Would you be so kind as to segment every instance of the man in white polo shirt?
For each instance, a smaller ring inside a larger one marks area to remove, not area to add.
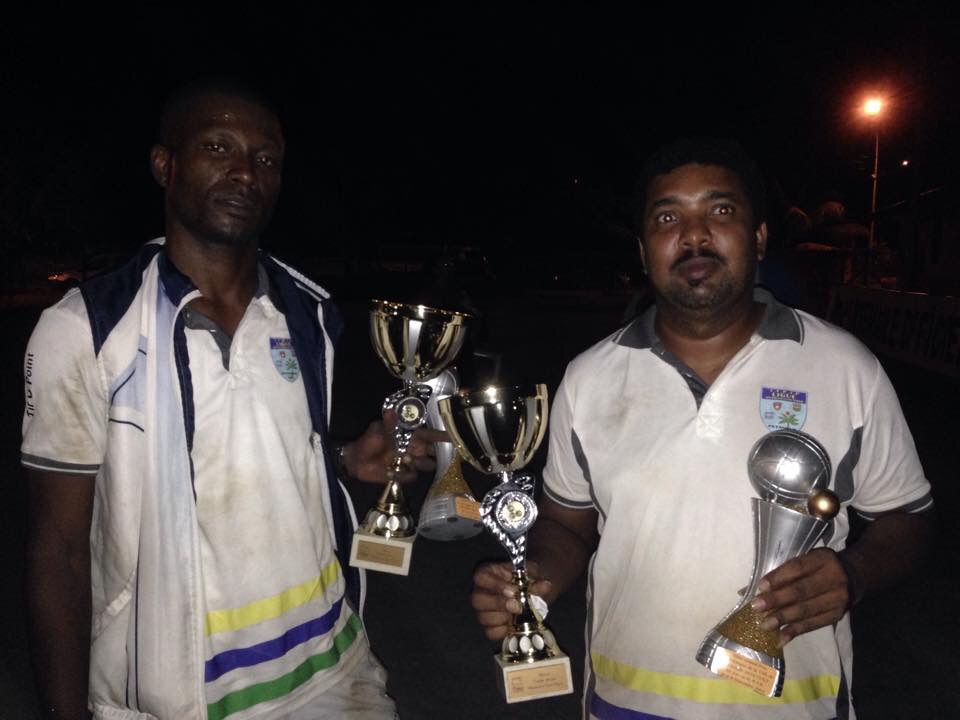
[[[124,268],[85,284],[43,314],[26,350],[23,461],[29,475],[31,506],[28,572],[33,658],[46,716],[56,718],[202,718],[312,720],[323,718],[393,719],[396,709],[385,691],[385,674],[369,650],[360,617],[364,578],[347,563],[355,517],[337,471],[370,482],[384,482],[386,454],[392,445],[382,423],[376,423],[356,442],[334,448],[328,436],[333,349],[340,323],[326,291],[257,248],[279,193],[285,144],[278,119],[262,98],[238,84],[204,83],[185,87],[168,102],[150,166],[165,195],[166,238],[146,245]],[[403,475],[432,466],[426,450],[438,434],[426,430],[410,446],[415,463]]]
[[[931,534],[929,489],[894,392],[877,359],[852,336],[808,314],[785,307],[752,284],[766,245],[762,177],[752,160],[732,141],[688,138],[663,148],[648,161],[638,186],[638,225],[641,229],[641,255],[655,295],[656,306],[572,361],[553,401],[543,503],[531,539],[531,569],[539,580],[532,589],[549,601],[561,593],[589,566],[588,639],[584,716],[601,720],[854,718],[851,701],[852,651],[848,607],[905,575],[924,556]],[[746,473],[747,452],[761,436],[778,427],[798,428],[816,438],[828,452],[833,469],[830,487],[843,503],[871,521],[859,540],[847,547],[848,519],[843,511],[832,522],[820,546],[768,574],[752,604],[770,629],[779,628],[788,671],[782,697],[772,699],[710,673],[694,659],[703,636],[733,607],[752,570],[753,528],[749,498],[755,495]],[[494,564],[477,569],[473,603],[490,639],[500,639],[516,602],[510,598],[510,565]]]

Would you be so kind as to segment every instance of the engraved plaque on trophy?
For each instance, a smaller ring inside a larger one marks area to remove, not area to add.
[[[509,553],[513,566],[513,581],[521,612],[513,617],[512,625],[495,660],[498,668],[498,683],[508,704],[569,693],[573,690],[569,658],[560,650],[552,633],[544,624],[542,618],[530,601],[530,582],[526,569],[526,535],[538,515],[532,495],[534,481],[532,476],[516,472],[529,462],[545,435],[548,412],[547,388],[544,384],[527,387],[491,387],[442,399],[439,405],[447,430],[464,459],[483,473],[499,476],[500,483],[486,494],[481,504],[482,523],[500,542]]]
[[[751,499],[754,522],[754,565],[752,577],[740,603],[708,634],[698,649],[696,659],[710,671],[744,685],[761,694],[777,698],[782,691],[786,667],[777,629],[767,631],[759,627],[766,615],[749,607],[762,577],[786,562],[808,552],[821,537],[840,507],[837,497],[828,488],[831,476],[831,465],[826,451],[816,439],[797,430],[783,429],[766,434],[751,448],[747,464],[750,481],[760,497]]]
[[[396,452],[387,466],[388,481],[376,505],[368,511],[353,539],[350,560],[351,566],[403,575],[408,574],[416,525],[396,476],[405,466],[406,453],[415,431],[426,423],[427,405],[434,390],[428,382],[435,378],[454,360],[464,341],[470,318],[467,314],[427,307],[373,299],[370,310],[371,341],[376,352],[391,374],[402,382],[402,387],[384,400],[383,411],[396,410],[397,420],[393,433]]]
[[[435,443],[436,472],[434,480],[423,503],[418,523],[418,535],[431,540],[448,541],[466,539],[483,531],[480,515],[480,504],[474,496],[463,475],[460,456],[452,442]],[[438,376],[427,383],[433,388],[426,410],[427,420],[431,427],[441,430],[446,429],[437,404],[443,398],[457,393],[459,389],[457,373],[451,368],[447,368]]]

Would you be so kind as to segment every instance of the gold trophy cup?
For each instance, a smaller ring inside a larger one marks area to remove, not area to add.
[[[425,423],[432,389],[428,382],[440,374],[454,359],[462,346],[471,317],[463,313],[373,299],[370,310],[371,341],[376,352],[391,374],[403,383],[402,388],[385,398],[382,411],[396,410],[398,420],[393,433],[396,452],[387,465],[388,481],[376,505],[368,511],[360,527],[354,534],[350,558],[351,566],[403,575],[408,575],[416,524],[395,476],[404,466],[409,445],[415,431]]]
[[[500,542],[511,556],[516,597],[521,606],[495,660],[499,669],[497,679],[506,701],[511,703],[570,693],[573,689],[569,659],[559,648],[553,635],[531,603],[529,589],[530,582],[526,569],[526,535],[537,516],[537,507],[532,497],[533,476],[516,473],[529,462],[544,437],[549,412],[546,385],[538,384],[530,387],[491,387],[442,399],[438,404],[447,430],[462,457],[483,473],[499,476],[501,482],[486,494],[481,504],[481,522]]]

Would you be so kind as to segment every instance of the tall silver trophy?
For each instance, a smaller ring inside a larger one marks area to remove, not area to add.
[[[778,697],[782,691],[785,673],[785,661],[779,643],[779,630],[761,630],[764,613],[753,610],[750,606],[762,577],[789,560],[807,553],[821,537],[840,508],[839,499],[828,488],[831,476],[831,465],[826,451],[816,439],[797,430],[784,429],[769,433],[756,442],[749,454],[747,466],[751,483],[760,497],[751,499],[754,522],[754,566],[749,585],[740,602],[707,636],[698,649],[696,660],[714,673],[735,681],[769,697]]]
[[[480,514],[480,504],[474,496],[463,475],[460,455],[452,442],[437,442],[435,446],[436,469],[434,479],[422,506],[418,524],[418,535],[431,540],[450,541],[464,539],[474,536],[483,530]],[[457,393],[459,389],[459,379],[454,369],[449,367],[428,383],[433,389],[426,408],[427,420],[431,427],[442,430],[446,429],[438,404],[441,399]]]
[[[398,420],[393,433],[396,452],[387,466],[388,481],[376,505],[368,511],[353,540],[350,559],[351,566],[404,575],[408,575],[416,524],[395,475],[405,466],[408,448],[415,431],[426,422],[427,404],[434,390],[428,382],[437,376],[454,360],[464,341],[471,317],[463,313],[380,300],[371,300],[370,329],[373,347],[391,374],[403,383],[401,389],[388,396],[383,403],[383,411],[396,410]]]
[[[559,648],[554,637],[531,602],[526,564],[526,535],[539,513],[532,497],[534,482],[533,476],[516,472],[530,461],[545,435],[548,415],[548,398],[545,384],[526,387],[491,387],[442,399],[438,404],[447,430],[464,459],[483,473],[498,476],[500,481],[482,500],[480,512],[483,524],[500,542],[509,553],[513,566],[513,581],[521,612],[513,618],[512,625],[495,660],[499,669],[497,677],[506,701],[510,703],[570,693],[573,689],[569,659]]]

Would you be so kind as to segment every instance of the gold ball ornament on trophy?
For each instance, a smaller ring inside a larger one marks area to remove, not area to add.
[[[508,551],[513,567],[513,583],[521,611],[513,619],[500,651],[495,657],[498,684],[507,702],[512,703],[571,693],[573,689],[569,659],[559,648],[552,632],[544,625],[542,617],[531,602],[530,581],[526,568],[526,536],[537,517],[537,507],[532,497],[534,481],[532,476],[516,472],[529,462],[544,437],[548,414],[547,386],[538,384],[527,387],[491,387],[442,399],[439,405],[447,430],[463,458],[481,472],[499,477],[500,482],[485,495],[481,504],[481,522]]]
[[[746,686],[767,697],[780,697],[787,668],[779,642],[779,630],[764,630],[761,626],[766,613],[753,610],[750,605],[764,576],[789,560],[807,553],[819,540],[840,508],[838,497],[827,488],[831,477],[831,465],[826,451],[816,439],[800,431],[785,429],[766,434],[751,448],[747,464],[750,481],[760,497],[750,499],[754,521],[754,568],[748,587],[739,603],[707,636],[698,649],[696,659],[710,671]]]
[[[354,536],[350,556],[350,566],[403,575],[408,575],[416,525],[396,475],[403,469],[407,461],[407,452],[414,433],[427,421],[427,405],[434,391],[429,382],[438,376],[453,362],[465,339],[471,316],[458,312],[380,300],[372,300],[370,310],[371,339],[375,352],[393,376],[402,382],[402,388],[387,397],[382,406],[383,411],[396,410],[397,422],[393,432],[395,451],[387,466],[388,481],[377,503],[368,512]]]

